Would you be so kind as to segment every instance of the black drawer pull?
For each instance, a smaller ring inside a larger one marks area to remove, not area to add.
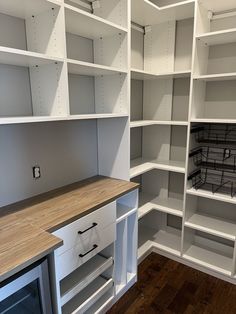
[[[83,254],[79,254],[79,257],[82,258],[86,256],[86,255],[90,253],[98,247],[98,245],[94,244],[92,249],[91,249],[85,253]]]
[[[92,226],[83,231],[78,231],[78,234],[82,234],[97,226],[98,224],[97,223],[93,223]]]

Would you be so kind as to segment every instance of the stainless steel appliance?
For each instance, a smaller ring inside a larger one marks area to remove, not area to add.
[[[36,263],[15,275],[4,281],[0,283],[0,314],[51,314],[52,312],[48,271],[47,258]]]

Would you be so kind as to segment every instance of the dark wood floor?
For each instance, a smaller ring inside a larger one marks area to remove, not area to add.
[[[173,313],[198,314],[212,313],[213,314],[236,314],[236,286],[225,282],[171,260],[153,253],[139,265],[139,274],[138,283],[129,290],[107,314],[119,314],[124,313],[129,314],[136,313],[145,314],[162,313],[169,314]]]

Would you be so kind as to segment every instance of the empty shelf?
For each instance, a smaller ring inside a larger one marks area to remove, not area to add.
[[[230,203],[235,204],[236,204],[236,198],[233,198],[229,195],[228,195],[217,193],[214,194],[210,191],[200,189],[196,190],[195,188],[191,188],[187,190],[187,194],[199,196],[207,198],[216,200]]]
[[[56,62],[63,62],[63,59],[55,57],[47,56],[43,54],[39,53],[26,51],[18,49],[5,47],[0,46],[0,63],[3,64],[22,66],[26,67],[37,66],[48,64]]]
[[[122,220],[129,216],[137,211],[137,209],[135,208],[131,208],[123,204],[119,203],[117,203],[117,216],[116,223],[118,223]]]
[[[77,295],[62,307],[62,313],[65,314],[78,313],[82,313],[89,309],[92,305],[100,299],[113,285],[113,280],[111,279],[107,280],[101,277],[98,277],[84,289],[81,291],[79,295]]]
[[[210,269],[217,272],[222,273],[225,275],[231,275],[232,267],[232,262],[233,264],[232,258],[226,256],[219,253],[214,252],[210,249],[204,248],[196,244],[194,244],[190,246],[190,247],[183,256],[186,259],[190,261]]]
[[[156,125],[172,125],[183,126],[187,126],[188,124],[188,122],[186,121],[169,121],[151,120],[140,120],[138,121],[132,121],[130,122],[130,126],[131,128],[142,127]]]
[[[14,16],[20,18],[27,18],[32,16],[33,15],[37,15],[48,10],[52,8],[58,7],[60,6],[60,2],[56,0],[0,0],[0,12],[9,15]]]
[[[232,29],[231,29],[213,32],[203,34],[199,35],[196,37],[198,41],[200,41],[205,45],[211,46],[216,45],[231,43],[236,42],[236,28]]]
[[[110,75],[120,73],[127,73],[127,71],[120,69],[112,67],[101,65],[85,62],[68,59],[67,61],[68,63],[68,72],[72,74],[85,75],[89,76],[93,76]]]
[[[165,230],[160,230],[158,231],[154,229],[142,226],[140,226],[139,229],[139,242],[138,257],[140,258],[148,252],[152,247],[171,253],[175,255],[180,256],[181,244],[181,231],[173,228],[167,227],[167,229]]]
[[[0,120],[0,125],[13,124],[32,123],[48,122],[59,121],[63,121],[68,119],[68,117],[66,116],[29,116],[25,117],[21,116],[23,117],[1,117]]]
[[[228,73],[214,74],[202,75],[198,76],[194,76],[193,80],[213,81],[220,81],[231,80],[235,80],[236,78],[236,72],[232,72],[234,73]]]
[[[114,23],[104,19],[97,16],[74,7],[67,4],[65,4],[66,31],[73,34],[82,36],[87,38],[94,39],[107,36],[111,36],[115,34],[122,33],[126,33],[128,30]]]
[[[175,72],[163,73],[153,73],[141,70],[135,69],[131,69],[131,77],[132,79],[141,80],[146,80],[165,79],[170,79],[179,78],[190,77],[191,73],[191,70]]]
[[[178,199],[170,198],[165,198],[153,197],[150,195],[144,193],[140,193],[140,206],[138,210],[138,216],[139,220],[141,218],[152,210],[154,209],[163,212],[177,216],[182,217],[183,215],[183,201]]]
[[[174,172],[181,173],[185,173],[185,162],[169,160],[155,160],[140,158],[138,158],[131,161],[130,178],[132,178],[154,169],[164,170]]]
[[[61,281],[60,285],[61,295],[61,305],[65,304],[82,290],[91,283],[94,279],[100,275],[106,270],[113,265],[113,257],[107,258],[107,259],[99,255],[97,255],[91,259],[80,267],[65,278]]]
[[[132,21],[138,24],[143,26],[156,24],[171,20],[180,20],[189,18],[193,17],[194,13],[194,0],[190,0],[179,2],[175,4],[159,7],[150,1],[146,0],[135,0],[131,2],[132,4],[132,10],[131,8],[132,16]]]
[[[185,223],[186,226],[193,229],[198,230],[224,238],[234,241],[236,237],[236,224],[230,221],[227,221],[222,218],[212,217],[211,216],[200,213],[194,213]]]
[[[115,118],[119,118],[128,117],[128,114],[126,113],[96,113],[92,114],[86,114],[74,115],[70,115],[69,118],[71,120],[82,120],[99,119],[104,119]]]

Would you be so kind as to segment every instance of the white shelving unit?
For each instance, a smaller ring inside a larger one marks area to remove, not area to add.
[[[99,0],[100,7],[90,1],[68,0],[0,0],[0,143],[1,147],[0,166],[4,184],[0,182],[0,206],[4,206],[73,182],[97,175],[102,175],[140,182],[139,208],[137,214],[137,195],[128,195],[117,200],[116,244],[94,262],[95,268],[85,265],[88,282],[85,288],[83,275],[76,273],[79,283],[72,289],[84,291],[80,298],[72,298],[63,305],[63,314],[79,307],[84,313],[102,313],[135,283],[137,276],[137,250],[140,262],[149,252],[154,251],[234,283],[236,278],[236,236],[234,229],[236,219],[233,208],[236,203],[235,196],[193,188],[188,178],[194,166],[188,154],[197,144],[191,132],[192,126],[199,124],[236,124],[236,31],[235,0],[218,1],[214,0]],[[42,175],[40,180],[32,179],[32,165],[41,165]],[[105,269],[114,260],[114,276]],[[74,278],[67,278],[67,283],[73,284]]]
[[[235,197],[221,192],[194,188],[188,177],[194,168],[193,157],[189,158],[189,151],[201,145],[190,131],[195,126],[213,123],[216,129],[223,123],[231,129],[236,122],[235,65],[236,33],[235,29],[236,15],[236,2],[229,0],[224,2],[212,0],[192,1],[133,0],[131,10],[131,96],[130,127],[131,131],[131,160],[130,179],[141,184],[138,215],[139,221],[139,261],[141,261],[152,251],[159,253],[223,279],[235,284],[236,248],[235,226],[236,218],[234,213]]]

